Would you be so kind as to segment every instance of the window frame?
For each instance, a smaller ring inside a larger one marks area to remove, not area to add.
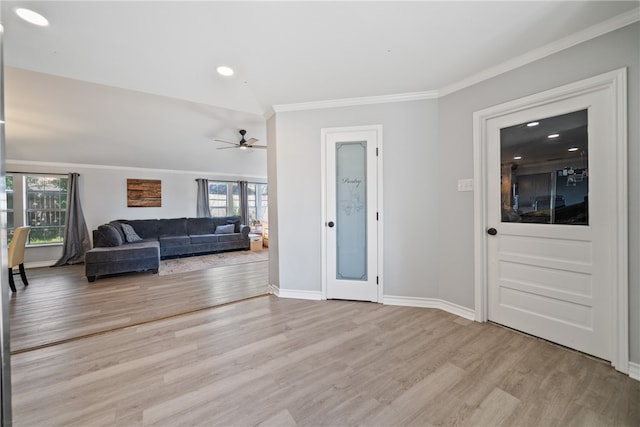
[[[69,199],[68,186],[68,179],[67,175],[51,173],[6,173],[13,176],[14,218],[14,228],[20,226],[29,226],[33,227],[26,243],[26,247],[35,247],[60,246],[64,244],[64,232],[66,217],[66,205]],[[59,202],[64,201],[65,204],[61,204],[59,208],[49,208],[37,209],[28,207],[29,193],[37,193],[37,191],[30,191],[27,183],[29,178],[47,178],[66,181],[65,191],[61,190],[62,186],[57,190],[58,197],[50,199]],[[35,236],[39,228],[55,228],[59,230],[60,240],[56,241],[32,242],[32,236]],[[59,225],[51,224],[41,227],[29,223],[30,214],[36,212],[43,212],[47,215],[59,218]],[[18,190],[16,183],[21,184]],[[16,206],[20,206],[19,210]]]

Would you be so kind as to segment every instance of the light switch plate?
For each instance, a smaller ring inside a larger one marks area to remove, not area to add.
[[[461,179],[459,180],[458,181],[458,191],[473,191],[473,179]]]

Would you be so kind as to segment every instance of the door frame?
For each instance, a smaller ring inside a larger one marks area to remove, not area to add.
[[[614,108],[608,118],[611,125],[611,150],[615,150],[616,172],[615,178],[616,188],[616,204],[615,208],[616,232],[614,239],[616,243],[612,249],[615,253],[614,281],[612,301],[609,312],[612,317],[610,322],[613,341],[611,364],[616,370],[629,374],[629,339],[628,286],[628,213],[627,126],[627,71],[625,67],[607,73],[474,112],[473,117],[473,146],[475,190],[474,195],[474,265],[475,321],[488,322],[488,276],[487,199],[488,192],[487,181],[487,122],[494,118],[560,101],[591,92],[605,91],[612,101]]]
[[[321,256],[322,260],[321,265],[321,282],[322,288],[321,299],[327,300],[327,225],[327,192],[326,188],[327,174],[327,136],[334,133],[372,131],[376,132],[377,145],[376,168],[377,206],[378,218],[377,223],[377,273],[378,279],[377,302],[382,304],[383,298],[383,228],[383,216],[382,212],[383,200],[382,148],[383,144],[383,125],[366,125],[364,126],[322,128],[321,131],[321,206]]]

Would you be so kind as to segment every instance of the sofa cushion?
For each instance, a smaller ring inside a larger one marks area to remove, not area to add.
[[[234,234],[223,234],[219,235],[219,241],[220,243],[227,242],[232,242],[244,240],[241,234],[237,233],[232,233]]]
[[[186,218],[177,218],[175,219],[162,219],[158,220],[158,237],[171,236],[187,236],[187,227]]]
[[[135,243],[125,244],[118,247],[104,248],[94,248],[87,252],[85,256],[85,264],[111,262],[119,262],[145,258],[155,258],[159,259],[159,243],[156,241],[143,241]]]
[[[210,234],[214,232],[215,226],[213,222],[212,218],[187,218],[187,234],[192,236],[195,235]]]
[[[126,238],[127,243],[128,242],[135,242],[143,240],[135,231],[131,225],[127,224],[122,224],[122,228]]]
[[[197,235],[192,235],[190,236],[190,240],[192,244],[196,244],[217,243],[219,240],[219,235],[211,234],[201,234]]]
[[[229,234],[234,233],[235,228],[235,224],[226,224],[224,225],[220,225],[216,226],[214,233],[215,234]]]
[[[229,219],[228,221],[227,219],[227,224],[231,224],[234,225],[234,233],[238,233],[240,232],[240,228],[241,222],[240,224],[240,219]]]
[[[161,247],[189,246],[191,242],[189,236],[168,236],[160,237],[159,239]]]
[[[158,239],[158,219],[150,219],[148,220],[118,220],[116,221],[122,224],[128,224],[132,226],[137,234],[144,239]]]
[[[94,236],[94,247],[113,247],[122,245],[124,242],[120,234],[116,229],[116,228],[108,224],[98,226],[97,232]]]
[[[120,235],[123,242],[126,242],[126,237],[123,230],[122,231],[122,226],[119,222],[115,221],[113,221],[108,224],[110,225],[116,229]]]
[[[224,217],[213,217],[212,219],[215,226],[224,225],[231,223],[235,223],[235,221],[241,222],[239,221],[241,220],[239,216],[226,216]]]

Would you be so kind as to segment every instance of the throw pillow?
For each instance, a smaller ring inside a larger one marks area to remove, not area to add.
[[[112,226],[108,224],[98,226],[99,237],[95,243],[96,247],[112,247],[119,246],[123,244],[123,240],[120,235],[118,231]]]
[[[126,241],[126,237],[123,230],[122,231],[122,226],[120,222],[116,221],[113,221],[108,224],[109,225],[110,225],[116,229],[116,231],[120,234],[122,242]]]
[[[131,225],[125,223],[121,223],[122,229],[125,235],[127,242],[134,242],[143,240],[135,231]]]
[[[232,232],[239,233],[240,231],[240,220],[227,220],[227,224],[231,224],[234,225],[234,231]]]
[[[218,225],[215,230],[213,234],[230,234],[234,233],[234,224],[228,224],[226,225]]]

